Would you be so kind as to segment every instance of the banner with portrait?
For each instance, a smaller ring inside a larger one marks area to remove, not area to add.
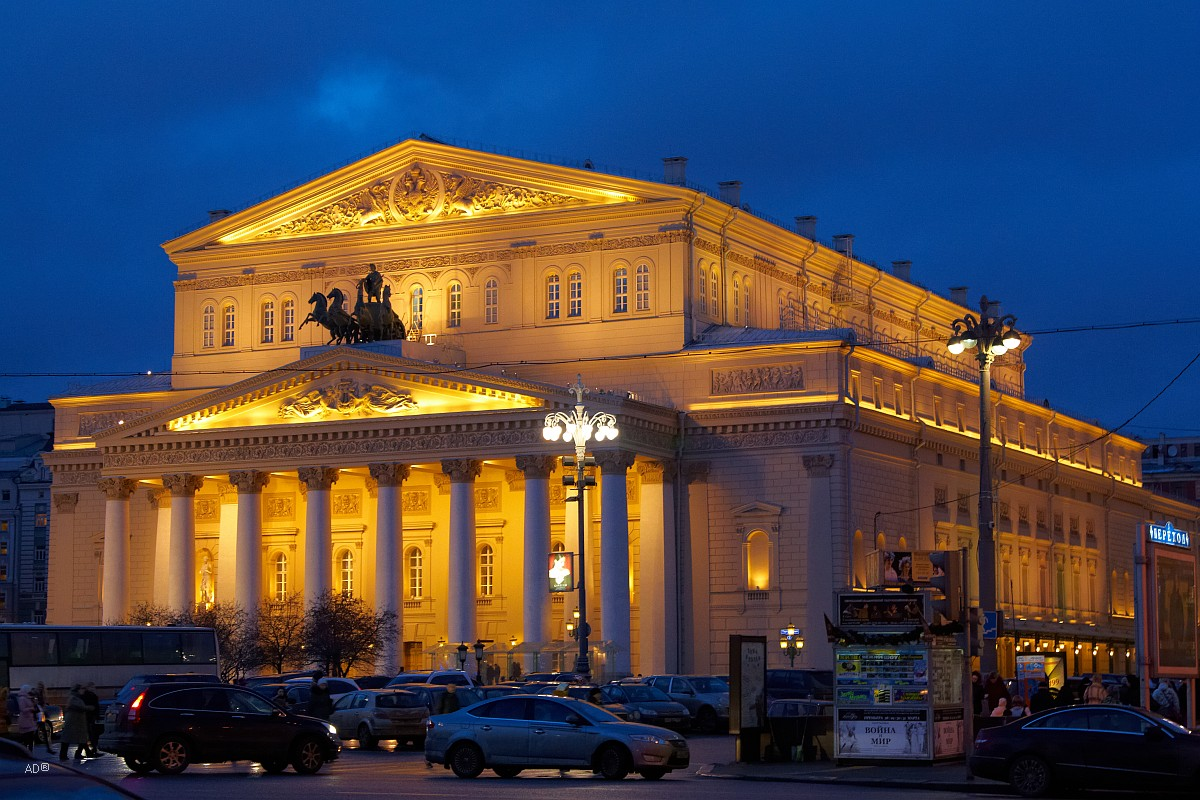
[[[1148,602],[1153,604],[1153,634],[1154,657],[1153,672],[1156,677],[1184,678],[1198,677],[1197,629],[1196,578],[1196,562],[1192,551],[1155,545],[1152,549],[1153,578],[1150,591],[1146,592]]]

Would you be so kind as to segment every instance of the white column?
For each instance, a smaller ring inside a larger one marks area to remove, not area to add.
[[[630,591],[629,586],[629,527],[627,501],[626,470],[633,464],[634,454],[619,451],[597,453],[595,457],[601,469],[601,520],[600,567],[601,601],[599,638],[611,642],[614,651],[608,662],[606,673],[611,679],[631,675]]]
[[[152,601],[154,605],[164,606],[168,603],[169,585],[170,517],[171,497],[169,491],[164,488],[152,487],[147,490],[147,498],[155,514],[156,520]]]
[[[331,540],[332,534],[330,488],[339,475],[337,469],[325,467],[305,467],[298,470],[299,479],[306,487],[304,582],[302,588],[305,604],[310,604],[331,590],[332,581]]]
[[[229,473],[229,480],[237,490],[236,532],[234,546],[234,558],[233,601],[253,618],[257,616],[263,598],[262,585],[262,491],[270,479],[269,473],[257,471],[235,471]]]
[[[481,473],[482,461],[468,459],[442,460],[442,470],[451,480],[450,504],[449,569],[447,608],[447,640],[450,644],[463,643],[471,645],[476,638],[475,546],[476,540],[475,523],[474,480]]]
[[[804,623],[805,646],[800,653],[801,662],[804,666],[825,669],[833,669],[833,650],[824,633],[825,614],[835,620],[833,561],[830,535],[833,530],[832,516],[830,472],[834,462],[833,454],[803,456],[803,463],[809,479],[806,560],[806,589]]]
[[[549,477],[557,460],[551,455],[517,456],[515,466],[524,473],[524,514],[522,608],[522,638],[525,642],[538,643],[549,641],[548,620],[549,615],[548,558],[550,547]],[[528,669],[532,663],[525,663]]]
[[[169,558],[168,608],[174,612],[189,613],[194,610],[196,603],[195,550],[195,519],[194,496],[204,482],[203,477],[184,473],[163,476],[163,484],[172,494]]]
[[[638,672],[646,675],[678,672],[678,634],[677,573],[675,539],[674,493],[673,489],[674,465],[660,462],[638,462],[637,471],[640,477],[640,541],[639,564],[640,579],[638,601],[640,630]]]
[[[403,611],[401,599],[403,580],[402,555],[402,508],[401,497],[403,481],[409,476],[409,466],[403,464],[380,463],[369,465],[370,476],[377,482],[378,489],[374,555],[375,561],[375,609],[376,613],[391,612],[395,614],[394,641],[377,655],[377,669],[381,674],[396,675],[404,668],[419,665],[403,665]]]
[[[129,499],[136,488],[136,481],[123,477],[101,478],[97,485],[106,498],[104,537],[101,612],[101,624],[122,624],[127,622],[128,604],[129,549],[130,523]]]

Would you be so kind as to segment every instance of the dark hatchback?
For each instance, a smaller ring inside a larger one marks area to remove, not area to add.
[[[341,743],[333,726],[322,720],[289,713],[247,689],[224,684],[198,683],[162,683],[146,686],[126,707],[106,718],[105,730],[98,740],[99,749],[122,757],[133,771],[143,773],[156,769],[163,774],[179,774],[191,764],[244,760],[259,762],[268,773],[282,772],[290,763],[299,774],[311,774],[338,757]]]
[[[1196,790],[1200,783],[1200,735],[1144,709],[1101,704],[1051,709],[1027,718],[979,731],[968,767],[974,776],[1007,782],[1025,797],[1039,797],[1055,787],[1113,789]]]

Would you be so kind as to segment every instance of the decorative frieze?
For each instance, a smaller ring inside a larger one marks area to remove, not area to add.
[[[789,447],[827,442],[829,438],[828,429],[800,429],[789,431],[769,431],[723,434],[708,434],[689,436],[686,442],[686,450],[690,453],[738,450],[748,448],[777,447]]]
[[[290,493],[271,493],[263,495],[263,515],[265,519],[276,522],[289,521],[295,519],[295,495]]]
[[[133,409],[112,410],[97,412],[80,412],[78,422],[78,436],[90,436],[100,431],[114,427],[126,420],[135,418],[149,412],[149,408],[131,408]]]
[[[349,378],[343,378],[331,386],[315,388],[300,396],[283,401],[277,412],[280,418],[314,421],[330,418],[344,418],[394,415],[416,411],[419,405],[410,394],[398,393],[387,387],[376,384],[361,384]]]
[[[475,506],[477,510],[498,513],[501,509],[501,485],[498,483],[480,483],[475,486]]]
[[[355,518],[362,516],[362,491],[352,490],[354,491],[339,491],[331,493],[330,507],[332,517]]]
[[[61,492],[53,494],[53,500],[55,508],[55,513],[64,514],[74,512],[80,495],[76,492]]]
[[[803,370],[799,364],[783,364],[779,365],[768,365],[726,370],[711,370],[711,394],[716,395],[756,393],[782,391],[801,391],[805,389]]]
[[[431,513],[431,493],[428,487],[417,487],[410,489],[405,489],[402,493],[402,510],[404,514],[427,514]]]
[[[836,459],[833,454],[820,454],[818,455],[807,455],[803,456],[803,461],[804,467],[809,476],[813,478],[822,478],[829,477],[830,471]]]
[[[195,514],[195,521],[198,523],[218,523],[220,520],[220,500],[219,496],[201,496],[195,498],[194,504]]]

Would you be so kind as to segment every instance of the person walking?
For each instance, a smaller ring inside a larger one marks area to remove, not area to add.
[[[323,719],[328,720],[332,712],[333,703],[328,685],[323,672],[319,671],[314,674],[310,690],[309,715]]]
[[[984,692],[983,679],[981,673],[977,670],[971,671],[971,683],[973,710],[974,716],[981,716],[985,713],[983,707],[984,701]]]
[[[1048,681],[1042,680],[1039,684],[1037,689],[1031,697],[1029,704],[1029,713],[1034,714],[1047,710],[1055,706],[1056,702],[1054,695],[1051,690]]]
[[[87,732],[88,736],[86,744],[84,757],[89,758],[99,757],[100,753],[96,747],[98,739],[103,727],[102,722],[98,722],[99,698],[95,692],[96,684],[90,681],[85,683],[81,695],[84,702],[89,708],[86,715],[87,719]]]
[[[64,710],[64,724],[60,738],[59,761],[66,761],[69,745],[76,745],[75,757],[75,761],[81,761],[88,744],[89,735],[88,730],[87,713],[89,709],[82,696],[83,688],[81,684],[77,683],[72,686],[67,704]]]
[[[452,683],[447,685],[446,690],[440,697],[438,701],[437,714],[446,714],[458,711],[461,707],[461,702],[457,695],[457,686]]]
[[[17,740],[32,752],[38,726],[37,719],[38,708],[33,696],[33,689],[29,684],[25,684],[20,687],[17,699],[18,703],[17,730]]]
[[[1103,704],[1106,700],[1108,696],[1108,690],[1104,687],[1100,673],[1093,673],[1090,681],[1084,690],[1083,697],[1085,704]]]
[[[1010,694],[1004,682],[1000,677],[997,672],[993,671],[988,674],[984,687],[984,698],[986,705],[983,713],[989,713],[999,705],[999,701],[1003,699],[1006,705],[1010,699]]]
[[[32,695],[37,707],[36,715],[37,729],[35,735],[35,747],[39,738],[45,745],[48,753],[53,754],[53,727],[45,712],[48,703],[47,699],[47,690],[44,681],[39,681],[33,690]]]
[[[1158,705],[1160,714],[1168,719],[1182,724],[1181,704],[1178,696],[1166,678],[1159,680],[1158,685],[1152,693],[1151,698]]]

